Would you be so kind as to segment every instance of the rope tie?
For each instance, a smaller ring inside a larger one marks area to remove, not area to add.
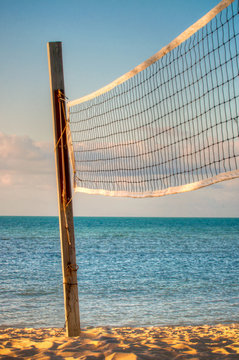
[[[73,245],[71,243],[69,227],[68,222],[67,214],[66,212],[67,208],[72,201],[72,196],[68,201],[66,194],[66,182],[64,168],[65,170],[64,155],[64,150],[62,145],[61,149],[62,157],[63,178],[62,202],[63,206],[63,210],[65,222],[65,226],[68,244],[69,246]],[[60,114],[61,128],[63,127],[63,123],[65,125],[57,142],[55,146],[55,152],[59,144],[62,140],[62,138],[66,131],[67,127],[67,122],[64,101],[65,103],[67,98],[59,89],[58,92],[58,96],[57,94],[59,106],[61,108],[62,112],[60,110]],[[76,271],[78,270],[73,270]]]
[[[74,197],[71,197],[71,199],[67,202],[66,207],[67,208],[70,203],[71,201],[72,203],[72,199]]]
[[[55,146],[55,150],[56,152],[56,148],[58,147],[60,140],[61,142],[62,137],[66,130],[67,124],[66,124],[57,142]]]
[[[58,96],[59,100],[66,102],[69,98],[63,93],[62,94],[61,90],[58,90]]]
[[[70,247],[71,245],[71,243],[69,230],[68,221],[66,211],[67,207],[69,203],[69,201],[66,205],[66,195],[65,190],[64,188],[62,193],[63,203],[63,209],[65,221],[65,227],[67,235],[67,240]],[[70,200],[71,202],[71,199]]]
[[[68,264],[67,267],[68,268],[73,271],[76,271],[77,272],[79,268],[80,267],[76,264]]]

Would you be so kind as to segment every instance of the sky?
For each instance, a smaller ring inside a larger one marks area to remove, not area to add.
[[[54,216],[58,215],[55,171],[53,137],[47,53],[47,41],[62,41],[65,84],[65,91],[68,98],[73,100],[94,91],[127,72],[157,52],[217,4],[218,0],[167,0],[67,0],[0,0],[0,42],[1,46],[0,69],[0,215],[29,215]],[[74,194],[74,216],[176,216],[239,217],[239,179],[217,184],[194,192],[149,199],[112,198],[81,194]]]

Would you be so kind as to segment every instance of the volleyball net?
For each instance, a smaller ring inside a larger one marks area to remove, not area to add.
[[[160,51],[133,70],[101,89],[80,99],[68,102],[68,141],[74,173],[74,191],[114,196],[145,197],[160,196],[194,190],[221,181],[239,177],[239,62],[239,1],[223,0],[207,14]]]

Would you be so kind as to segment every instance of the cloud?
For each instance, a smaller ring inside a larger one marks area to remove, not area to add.
[[[27,188],[30,186],[35,188],[48,189],[52,186],[52,180],[55,173],[54,166],[54,159],[53,148],[49,142],[36,142],[28,136],[24,136],[10,135],[0,132],[0,187],[16,187]]]
[[[57,215],[57,198],[54,157],[53,145],[47,142],[37,142],[27,136],[19,136],[0,133],[0,214],[7,215]],[[124,198],[114,198],[81,194],[74,195],[74,214],[85,216],[238,216],[238,206],[239,202],[238,193],[239,178],[231,181],[227,181],[194,192],[168,196],[163,198],[137,200]]]

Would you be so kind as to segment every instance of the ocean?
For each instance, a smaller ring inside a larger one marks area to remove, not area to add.
[[[213,324],[239,322],[239,218],[130,218],[78,217],[74,219],[78,270],[78,280],[81,326],[149,326]],[[0,217],[0,326],[19,327],[64,327],[64,310],[61,269],[61,257],[58,217]]]

